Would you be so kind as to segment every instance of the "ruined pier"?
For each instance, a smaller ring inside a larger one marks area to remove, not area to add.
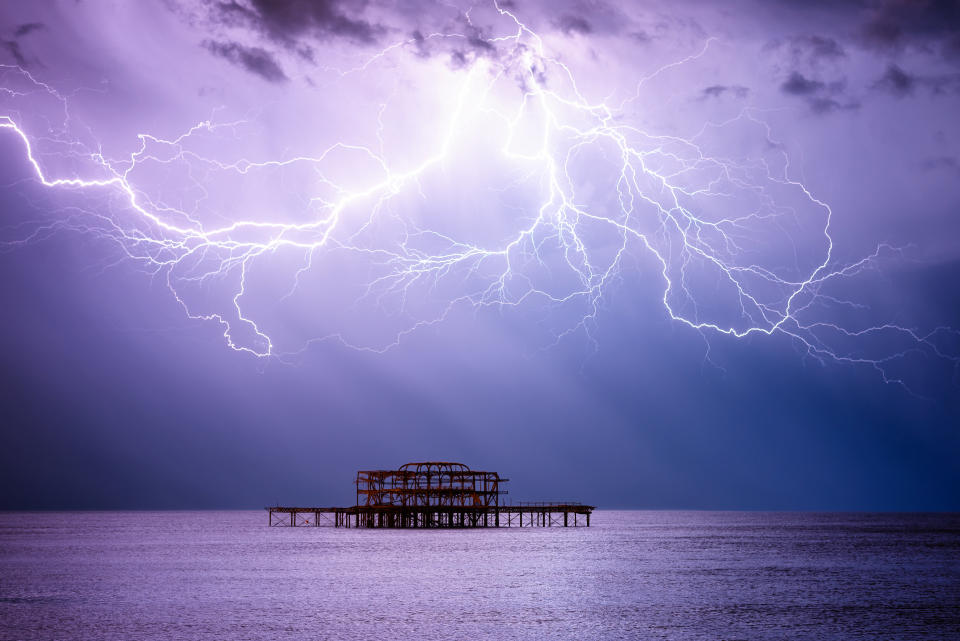
[[[267,507],[270,527],[290,527],[423,528],[547,527],[555,526],[566,527],[589,526],[593,506],[571,501],[504,504],[500,498],[508,492],[501,487],[508,479],[501,478],[496,472],[476,471],[461,463],[443,462],[425,462],[404,464],[397,470],[375,470],[359,471],[355,479],[357,502],[352,507],[300,507],[278,506]]]

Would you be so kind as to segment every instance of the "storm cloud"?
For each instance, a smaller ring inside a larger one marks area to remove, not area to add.
[[[918,48],[932,48],[948,59],[960,60],[960,3],[955,0],[926,0],[915,2],[906,2],[894,0],[884,0],[872,11],[861,31],[863,41],[872,48],[897,53],[909,47]]]
[[[914,95],[918,89],[924,89],[935,96],[960,93],[960,73],[938,74],[915,74],[907,72],[897,64],[891,63],[884,72],[872,85],[873,89],[887,93],[899,98]]]
[[[810,78],[797,71],[793,71],[780,86],[780,90],[787,95],[799,97],[804,99],[812,112],[816,114],[825,114],[837,111],[854,110],[860,107],[859,102],[845,97],[846,82],[842,80],[827,82]]]
[[[241,21],[260,31],[270,39],[288,46],[294,46],[300,38],[325,39],[340,38],[365,45],[375,44],[386,31],[383,27],[354,14],[358,7],[362,9],[364,3],[345,2],[338,0],[253,0],[247,5],[232,0],[219,4],[221,16],[228,21]]]
[[[286,82],[288,78],[272,53],[258,47],[249,47],[233,42],[204,41],[203,46],[214,55],[226,60],[269,82],[275,83]]]

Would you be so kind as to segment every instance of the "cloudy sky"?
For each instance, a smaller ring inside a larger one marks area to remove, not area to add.
[[[612,508],[957,509],[960,495],[958,376],[960,309],[960,2],[350,2],[264,1],[131,3],[102,1],[15,3],[0,9],[0,257],[4,350],[0,478],[8,488],[0,507],[255,507],[273,501],[326,504],[349,502],[352,471],[427,459],[460,460],[513,478],[515,499],[579,499]]]

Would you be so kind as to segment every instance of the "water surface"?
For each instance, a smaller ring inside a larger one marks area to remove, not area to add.
[[[451,531],[371,530],[320,528],[268,528],[266,512],[144,512],[0,513],[0,640],[59,639],[643,639],[704,640],[765,639],[960,639],[960,515],[659,512],[595,512],[591,528],[539,528]]]

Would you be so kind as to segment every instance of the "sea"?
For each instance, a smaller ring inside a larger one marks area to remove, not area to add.
[[[590,527],[441,530],[386,530],[268,527],[266,511],[113,512],[0,512],[0,640],[55,640],[481,639],[796,640],[960,640],[960,514],[784,513],[672,511],[595,511]]]

